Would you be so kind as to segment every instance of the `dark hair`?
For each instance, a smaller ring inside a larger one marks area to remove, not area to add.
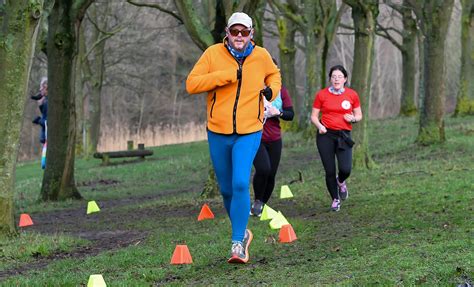
[[[336,65],[332,67],[331,66],[329,73],[329,78],[331,78],[333,72],[337,70],[343,73],[344,77],[347,78],[348,76],[348,74],[344,67],[341,65]]]

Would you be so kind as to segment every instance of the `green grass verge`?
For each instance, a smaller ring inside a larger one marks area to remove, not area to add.
[[[76,174],[78,183],[89,183],[100,180],[116,180],[114,184],[85,184],[79,188],[85,198],[99,201],[129,199],[152,195],[147,201],[131,201],[106,212],[125,220],[119,221],[98,219],[94,227],[98,231],[105,228],[149,231],[148,237],[127,247],[84,258],[56,260],[43,269],[8,278],[0,284],[7,286],[74,286],[86,284],[90,274],[102,274],[108,285],[115,286],[186,285],[390,285],[453,286],[474,280],[473,224],[474,182],[472,175],[474,168],[474,117],[448,119],[446,125],[447,143],[427,147],[414,145],[418,126],[414,119],[391,119],[370,122],[370,149],[378,167],[374,170],[354,170],[348,182],[350,196],[339,213],[329,212],[330,200],[324,184],[324,175],[314,142],[303,141],[298,134],[286,134],[277,187],[297,177],[297,171],[301,169],[305,182],[291,185],[294,199],[278,200],[276,191],[270,203],[272,207],[283,212],[295,229],[299,240],[289,244],[278,244],[278,231],[271,230],[267,223],[251,217],[249,225],[255,236],[251,249],[251,263],[246,265],[230,265],[225,262],[230,248],[230,225],[219,199],[207,201],[216,214],[216,219],[200,222],[195,221],[203,201],[198,196],[207,175],[208,155],[206,142],[155,148],[153,157],[145,162],[102,167],[94,160],[78,160]],[[36,162],[22,163],[17,170],[17,188],[20,194],[16,199],[17,208],[31,213],[83,207],[84,201],[53,204],[37,203],[41,173]],[[18,241],[1,242],[1,249],[11,255],[1,257],[0,272],[16,264],[32,262],[46,255],[36,253],[44,243],[35,237],[49,238],[24,231]],[[169,264],[175,244],[187,244],[193,257],[193,265],[174,266]],[[68,241],[58,234],[56,240],[64,240],[65,244],[47,244],[46,250],[70,250],[82,241]],[[24,244],[30,245],[32,251],[15,256]]]

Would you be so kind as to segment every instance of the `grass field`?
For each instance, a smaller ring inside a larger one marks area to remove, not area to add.
[[[289,185],[295,198],[280,200],[276,189],[269,205],[282,212],[294,228],[299,240],[289,244],[278,243],[278,232],[269,228],[268,222],[252,218],[248,224],[255,236],[250,250],[251,262],[246,265],[231,265],[226,263],[230,247],[230,223],[224,211],[221,199],[203,200],[199,196],[207,175],[209,160],[206,142],[165,146],[153,149],[154,155],[144,162],[114,162],[112,166],[103,167],[98,160],[76,160],[76,180],[84,200],[58,203],[38,203],[42,172],[37,161],[21,163],[17,168],[17,193],[15,202],[18,213],[28,212],[36,224],[21,230],[19,237],[0,243],[0,286],[85,286],[91,274],[102,274],[108,286],[209,285],[400,285],[455,286],[474,282],[474,211],[474,117],[466,118],[448,118],[446,125],[447,143],[428,147],[420,147],[414,143],[418,131],[415,119],[393,119],[370,122],[370,149],[377,166],[375,170],[354,170],[348,182],[350,196],[338,212],[329,212],[330,198],[325,187],[323,169],[313,141],[304,140],[297,134],[285,134],[283,154],[277,181],[278,187],[298,178],[298,171],[302,172],[304,181]],[[176,244],[187,244],[193,257],[193,265],[169,265]],[[216,216],[214,220],[196,221],[202,203],[208,203]],[[86,215],[87,200],[96,200],[102,212]]]

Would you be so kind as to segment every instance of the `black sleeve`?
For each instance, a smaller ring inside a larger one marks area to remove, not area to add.
[[[283,109],[282,114],[281,114],[280,118],[286,121],[292,121],[294,117],[294,111],[292,106],[284,108]]]

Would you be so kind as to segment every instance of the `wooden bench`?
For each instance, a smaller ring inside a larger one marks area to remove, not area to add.
[[[110,159],[113,158],[121,158],[134,157],[138,157],[143,160],[144,160],[146,156],[150,156],[153,155],[153,151],[144,149],[144,144],[138,144],[138,149],[134,150],[119,151],[105,152],[100,153],[98,152],[93,155],[94,158],[102,159],[102,165],[107,165],[110,163]]]

